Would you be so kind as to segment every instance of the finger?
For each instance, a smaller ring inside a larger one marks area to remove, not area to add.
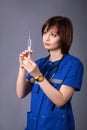
[[[32,54],[33,52],[33,50],[26,50],[23,52]]]
[[[28,51],[30,50],[27,51],[31,54],[33,53],[33,50]]]
[[[27,60],[23,60],[23,63],[26,67],[28,65],[28,61]]]
[[[23,59],[23,55],[21,53],[19,56],[19,61],[22,61]]]
[[[28,50],[23,51],[26,53],[28,53]]]
[[[20,57],[22,57],[23,58],[28,56],[28,53],[24,52],[23,51],[20,55]]]
[[[28,61],[30,64],[35,65],[37,64],[30,58]]]
[[[24,57],[23,64],[29,68],[32,64],[30,63],[28,58],[26,57]]]
[[[29,62],[29,58],[28,57],[24,57],[24,62],[26,62],[30,64],[28,65],[33,65]],[[25,63],[25,64],[26,64],[27,63]]]
[[[25,55],[21,54],[20,53],[19,58],[22,62],[24,60],[24,56]]]
[[[19,54],[19,57],[23,57],[23,54]]]
[[[30,59],[31,58],[31,54],[34,52],[31,50],[29,51],[28,52],[28,58]]]
[[[25,51],[21,53],[24,55],[28,55],[28,51]]]
[[[27,60],[31,65],[35,65],[36,64],[30,57],[30,59],[26,57],[24,57],[24,60]]]
[[[25,60],[24,59],[22,66],[23,64],[24,69],[28,72],[30,73],[32,69],[31,70],[31,65],[28,63],[30,62],[28,62]]]
[[[33,52],[33,50],[27,51],[29,50],[24,50],[21,54],[23,55],[20,55],[24,57],[25,55],[27,57],[29,53],[32,54]]]
[[[32,54],[34,52],[32,50],[28,51],[29,50],[24,50],[26,51],[22,52],[23,56],[29,57],[28,56],[28,54]]]

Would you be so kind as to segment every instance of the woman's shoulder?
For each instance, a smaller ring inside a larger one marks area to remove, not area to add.
[[[82,66],[83,68],[83,64],[82,61],[78,58],[70,54],[69,54],[65,56],[65,61],[69,62],[70,63],[71,61],[72,65]]]

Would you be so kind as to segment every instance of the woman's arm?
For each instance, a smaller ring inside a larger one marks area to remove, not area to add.
[[[16,91],[17,97],[21,99],[22,98],[26,96],[28,93],[29,95],[29,93],[31,90],[31,85],[27,79],[26,81],[26,72],[24,68],[19,67],[19,71],[16,85]]]
[[[38,82],[41,88],[47,96],[56,106],[60,107],[64,105],[71,97],[74,93],[74,88],[70,87],[71,86],[62,85],[60,89],[61,90],[58,90],[55,88],[44,78],[45,79],[41,82]]]
[[[49,99],[56,105],[59,107],[63,106],[71,97],[74,93],[74,88],[70,87],[71,86],[62,85],[60,89],[61,90],[58,90],[55,88],[44,78],[45,79],[41,82],[38,82],[38,84],[39,84],[41,88]],[[35,62],[31,59],[28,59],[26,56],[23,61],[23,65],[26,70],[35,78],[39,76],[40,75],[41,75],[40,71],[38,67]]]
[[[23,65],[23,61],[24,57],[28,57],[28,53],[32,53],[32,51],[28,52],[28,50],[26,50],[22,52],[19,56],[19,63],[20,63],[18,76],[16,86],[16,93],[18,97],[18,98],[22,98],[26,96],[31,90],[31,85],[29,81],[27,80],[26,79],[26,74],[27,72]]]

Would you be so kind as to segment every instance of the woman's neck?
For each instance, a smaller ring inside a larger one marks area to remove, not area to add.
[[[50,55],[49,60],[53,62],[59,60],[63,57],[63,55],[61,51],[62,50],[50,50]]]

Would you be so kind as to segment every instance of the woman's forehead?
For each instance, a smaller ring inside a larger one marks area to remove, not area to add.
[[[52,26],[47,26],[45,27],[45,31],[51,31],[58,32],[58,27],[54,25]]]

